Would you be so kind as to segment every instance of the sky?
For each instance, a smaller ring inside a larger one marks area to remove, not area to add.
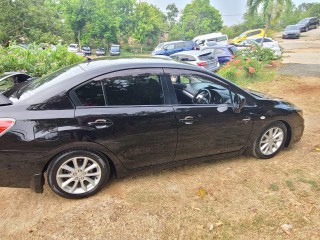
[[[210,0],[212,6],[219,10],[222,16],[222,17],[224,24],[229,26],[231,25],[240,23],[243,15],[245,13],[246,7],[246,0]],[[166,6],[172,3],[175,3],[179,10],[182,10],[185,6],[186,4],[191,3],[192,0],[181,0],[177,1],[171,0],[142,0],[157,6],[163,11],[166,11]],[[298,5],[302,3],[320,2],[320,0],[293,0],[294,4]]]

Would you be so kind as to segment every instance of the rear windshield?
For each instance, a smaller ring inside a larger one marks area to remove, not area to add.
[[[237,47],[233,46],[232,46],[228,48],[230,49],[229,50],[234,54],[237,52],[238,52],[238,51]]]
[[[34,80],[20,88],[16,91],[11,93],[10,96],[6,96],[13,102],[17,102],[17,101],[25,99],[38,93],[57,84],[63,84],[63,81],[67,79],[84,71],[80,66],[76,66],[72,65],[54,72],[50,74],[40,78]]]
[[[198,56],[199,60],[203,61],[207,61],[213,59],[214,59],[214,54],[213,56],[212,52],[209,52]]]

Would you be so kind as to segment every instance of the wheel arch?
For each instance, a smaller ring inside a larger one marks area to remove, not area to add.
[[[287,121],[281,120],[279,121],[281,122],[286,126],[287,132],[287,138],[284,146],[287,147],[290,145],[292,134],[292,129],[290,125]]]
[[[52,156],[46,163],[43,168],[42,173],[46,172],[50,164],[56,157],[69,151],[76,150],[80,150],[92,152],[102,157],[103,160],[107,161],[110,167],[110,171],[111,175],[109,176],[113,176],[116,177],[117,175],[117,168],[116,168],[114,163],[110,157],[104,152],[100,150],[98,150],[94,148],[88,147],[89,148],[79,147],[72,147],[59,152]]]

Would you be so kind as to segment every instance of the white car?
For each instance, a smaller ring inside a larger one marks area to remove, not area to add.
[[[212,52],[212,50],[208,49],[210,50],[204,50],[202,51],[198,50],[184,51],[180,52],[170,55],[171,58],[180,61],[186,62],[211,71],[216,71],[219,69],[220,65],[218,59]]]
[[[79,51],[79,45],[77,44],[69,44],[67,48],[68,52],[75,52],[75,53]]]
[[[282,55],[282,51],[279,45],[278,41],[276,41],[271,38],[266,37],[264,39],[262,48],[268,48],[274,51],[274,52],[276,56],[280,56]],[[237,50],[242,50],[247,49],[253,45],[254,44],[255,44],[259,46],[261,45],[262,37],[252,37],[254,38],[249,38],[240,42],[240,43],[234,45],[239,49]]]

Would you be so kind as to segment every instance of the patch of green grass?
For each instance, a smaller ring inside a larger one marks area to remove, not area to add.
[[[272,191],[278,191],[279,189],[278,185],[274,183],[272,183],[271,185],[270,183],[269,189]]]
[[[291,180],[287,180],[286,182],[286,186],[288,187],[290,191],[294,191],[295,189],[293,182]]]
[[[312,180],[309,180],[301,178],[298,180],[303,183],[309,184],[310,185],[312,189],[316,190],[320,190],[319,186],[316,181]]]

